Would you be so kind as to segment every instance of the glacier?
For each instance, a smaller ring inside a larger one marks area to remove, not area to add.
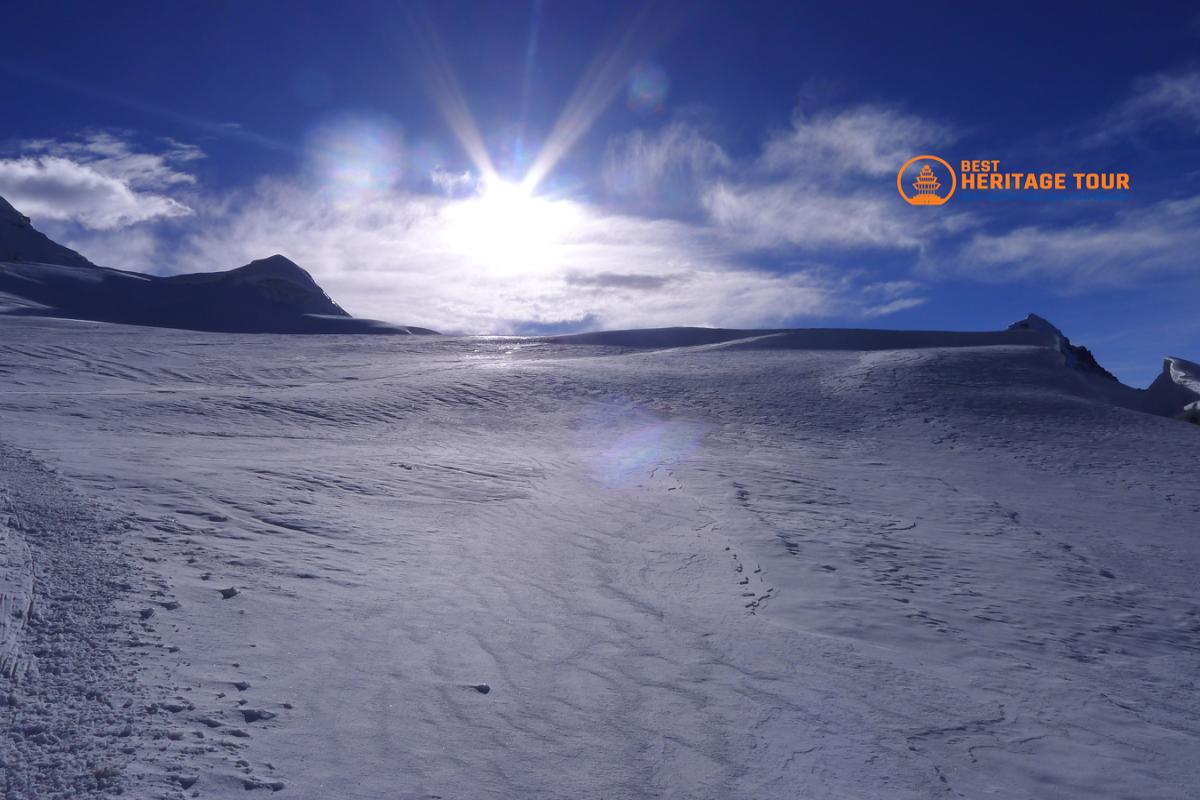
[[[1200,784],[1200,584],[1200,490],[1194,477],[1199,428],[1173,418],[1197,400],[1194,364],[1173,358],[1150,390],[1134,390],[1072,362],[1056,331],[1030,325],[993,333],[666,330],[563,337],[297,336],[160,330],[44,317],[0,316],[0,532],[5,786],[11,797],[240,797],[353,798],[1193,798]]]

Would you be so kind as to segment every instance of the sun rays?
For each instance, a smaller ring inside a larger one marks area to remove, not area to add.
[[[411,64],[449,131],[473,167],[473,175],[455,179],[458,201],[444,206],[446,248],[463,253],[495,276],[545,272],[563,259],[572,234],[583,223],[584,206],[540,191],[546,179],[587,133],[635,75],[637,66],[668,27],[656,3],[647,3],[593,59],[569,97],[542,144],[531,157],[526,157],[526,129],[531,101],[540,7],[535,5],[523,64],[514,66],[523,76],[520,117],[514,127],[515,141],[500,150],[501,162],[486,144],[488,140],[471,109],[443,41],[428,14],[416,9],[408,15]],[[356,156],[357,162],[342,170],[328,169],[328,173],[355,184],[374,178],[373,157],[378,147],[340,148],[341,152]]]
[[[630,81],[638,65],[674,24],[673,20],[664,18],[660,4],[649,2],[642,6],[636,16],[593,60],[562,109],[544,142],[530,161],[528,169],[516,180],[525,196],[533,196],[551,173],[589,131]],[[497,168],[432,21],[426,15],[412,14],[409,20],[414,42],[412,54],[427,91],[453,136],[476,169],[483,190],[500,185],[503,171]],[[524,80],[517,152],[524,153],[526,118],[530,101],[532,68],[539,18],[536,6],[523,70]],[[665,85],[666,77],[655,74],[654,79]]]

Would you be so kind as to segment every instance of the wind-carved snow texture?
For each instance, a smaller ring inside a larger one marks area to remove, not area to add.
[[[19,636],[23,653],[62,646],[61,673],[30,672],[12,686],[18,715],[67,731],[75,684],[104,680],[101,728],[130,736],[84,735],[69,759],[40,752],[4,762],[32,787],[110,767],[129,797],[245,797],[247,788],[282,797],[397,798],[1191,798],[1200,786],[1200,588],[1200,489],[1193,477],[1198,428],[1108,404],[1094,377],[1066,367],[1057,348],[1012,338],[931,339],[890,351],[888,334],[856,334],[854,349],[789,349],[787,337],[648,351],[544,340],[231,336],[23,319],[1,322],[0,436],[59,472],[2,471],[5,495],[26,497],[19,527],[39,575],[58,569],[84,606],[38,632],[39,580],[33,586],[35,618]],[[47,476],[44,506],[24,475]],[[111,596],[101,576],[130,588]]]

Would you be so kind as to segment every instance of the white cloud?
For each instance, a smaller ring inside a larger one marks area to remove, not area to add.
[[[1088,140],[1093,144],[1100,144],[1112,138],[1160,126],[1179,126],[1193,133],[1200,133],[1200,69],[1188,70],[1157,74],[1140,79],[1134,85],[1128,97],[1101,120],[1098,131]]]
[[[907,280],[900,280],[869,284],[863,287],[861,293],[865,306],[861,314],[866,318],[874,318],[887,315],[919,306],[926,302],[927,298],[913,295],[922,288],[918,282]]]
[[[950,128],[915,115],[876,105],[865,105],[811,116],[796,112],[788,129],[768,136],[758,155],[738,161],[694,127],[676,122],[652,134],[640,130],[611,140],[605,157],[604,178],[611,195],[651,212],[690,210],[701,213],[729,247],[745,251],[787,249],[796,252],[864,249],[917,250],[933,235],[958,231],[973,223],[965,213],[922,214],[901,203],[888,179],[912,156],[945,144],[954,137]]]
[[[162,151],[158,153],[136,152],[128,141],[110,132],[91,132],[79,140],[70,141],[42,140],[25,141],[22,147],[26,154],[39,154],[69,159],[79,163],[86,163],[105,175],[122,180],[139,188],[158,189],[181,184],[195,184],[195,176],[176,169],[174,165],[202,159],[204,155],[200,148],[168,138],[161,141]]]
[[[173,272],[224,270],[279,252],[300,264],[350,313],[450,331],[515,332],[539,326],[606,328],[677,325],[779,326],[827,316],[878,316],[921,303],[918,286],[909,282],[877,283],[863,270],[838,270],[797,259],[816,248],[915,248],[920,243],[898,200],[892,204],[851,187],[830,185],[801,161],[766,171],[755,158],[740,164],[696,129],[676,122],[652,134],[634,133],[613,142],[604,166],[610,190],[628,203],[623,213],[563,198],[509,196],[513,187],[483,185],[473,174],[431,171],[423,194],[399,180],[358,180],[377,175],[375,149],[358,146],[362,136],[342,136],[342,146],[322,149],[330,169],[308,169],[295,178],[267,180],[233,195],[216,196],[196,189],[186,165],[203,154],[172,141],[150,154],[109,133],[70,142],[27,142],[20,157],[0,161],[0,180],[21,188],[16,205],[59,226],[59,237],[103,264]],[[129,230],[128,225],[193,213],[174,197],[183,191],[197,211],[190,222],[159,238],[153,225]],[[786,245],[794,265],[784,272],[755,267],[754,252]],[[674,202],[690,204],[689,220],[663,217]],[[644,207],[645,217],[627,212]]]
[[[813,116],[794,113],[790,130],[769,136],[756,162],[738,173],[738,178],[714,183],[706,189],[702,202],[712,221],[747,248],[862,249],[916,250],[937,234],[954,231],[970,224],[969,216],[962,213],[916,214],[896,196],[889,179],[908,158],[949,141],[952,135],[947,128],[917,116],[881,107],[869,105]]]
[[[651,204],[657,209],[665,204],[670,206],[693,205],[701,191],[700,184],[733,165],[732,160],[720,146],[689,125],[676,121],[653,133],[638,130],[611,139],[606,150],[603,167],[603,180],[610,196],[628,202]]]
[[[833,167],[814,158],[782,157],[782,139],[771,138],[762,153],[740,163],[698,129],[680,122],[615,138],[609,145],[602,172],[609,194],[627,209],[619,212],[568,199],[490,196],[505,187],[489,187],[468,174],[430,172],[431,194],[415,193],[401,182],[358,187],[345,193],[335,171],[315,171],[306,179],[265,181],[230,203],[205,205],[205,219],[183,240],[172,271],[227,269],[279,251],[303,266],[351,313],[449,331],[514,332],[539,326],[637,327],[674,325],[777,326],[825,316],[880,316],[920,304],[920,287],[912,282],[875,283],[866,270],[836,270],[801,259],[818,250],[917,249],[926,226],[948,222],[914,224],[912,210],[876,185],[877,163],[924,126],[912,116],[870,108],[795,123],[789,142],[831,142],[849,126],[862,138],[874,130],[875,143],[855,145],[868,161],[849,168],[850,155],[835,157]],[[794,265],[778,272],[753,266],[756,251],[785,247]],[[847,169],[860,184],[843,181]]]
[[[1143,208],[1120,211],[1104,223],[1078,224],[1067,227],[1026,226],[999,234],[976,234],[956,257],[956,263],[943,269],[990,281],[1052,278],[1077,288],[1101,285],[1116,286],[1131,285],[1155,275],[1165,275],[1194,270],[1195,254],[1200,251],[1200,196],[1180,200],[1162,201]]]
[[[145,272],[156,272],[162,265],[162,245],[160,238],[150,226],[105,230],[88,230],[72,224],[52,221],[43,225],[43,231],[54,240],[84,255],[95,264]]]
[[[109,133],[93,133],[80,140],[36,140],[23,143],[15,157],[0,158],[0,194],[35,220],[72,221],[94,230],[114,230],[151,220],[188,215],[192,209],[162,192],[169,189],[195,183],[195,177],[177,167],[204,156],[197,148],[168,139],[158,153],[138,152],[124,139]]]
[[[434,187],[449,196],[455,196],[466,192],[473,188],[477,182],[474,176],[469,170],[458,173],[450,172],[436,167],[430,171],[430,181]]]
[[[885,193],[840,193],[808,187],[802,181],[784,180],[766,184],[717,184],[706,191],[703,203],[713,222],[747,249],[763,249],[787,246],[805,249],[856,248],[914,249],[921,244],[922,238],[898,198],[887,197]]]
[[[863,312],[863,316],[867,318],[874,318],[888,315],[920,306],[927,302],[927,298],[917,297],[910,298],[902,298],[887,302],[880,305],[867,307]]]
[[[916,115],[877,105],[863,105],[833,113],[807,115],[798,110],[793,115],[790,129],[772,135],[766,143],[759,161],[760,167],[769,171],[805,175],[828,182],[845,175],[864,175],[874,177],[893,175],[905,161],[914,156],[936,150],[953,139],[953,132],[946,126]]]
[[[676,325],[771,326],[824,315],[865,313],[900,298],[896,292],[859,294],[855,281],[820,268],[802,268],[783,275],[746,265],[717,231],[683,222],[608,213],[567,200],[550,200],[537,212],[553,223],[528,228],[543,231],[535,241],[492,242],[478,215],[487,211],[479,197],[458,199],[389,192],[361,196],[346,204],[305,184],[274,181],[264,183],[187,241],[175,266],[178,271],[226,269],[279,251],[308,269],[333,298],[356,315],[423,325],[446,331],[513,332],[534,325],[567,324],[586,320],[588,326],[609,328]]]

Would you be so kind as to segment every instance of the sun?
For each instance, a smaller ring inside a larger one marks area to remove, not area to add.
[[[579,210],[569,201],[537,196],[524,186],[500,179],[487,180],[478,195],[457,205],[452,216],[450,234],[456,246],[461,247],[475,260],[492,272],[508,274],[542,271],[554,266],[579,219]]]

